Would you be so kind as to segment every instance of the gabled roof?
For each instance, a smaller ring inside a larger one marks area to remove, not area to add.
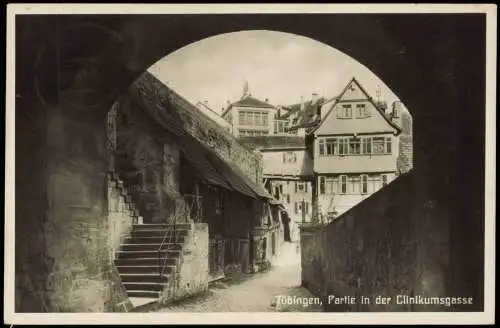
[[[255,98],[251,96],[247,96],[241,100],[234,103],[230,106],[247,107],[252,107],[269,108],[273,108],[275,107],[268,103]]]
[[[274,108],[276,107],[266,102],[260,100],[249,95],[244,98],[240,100],[229,105],[224,111],[221,115],[222,117],[233,107],[245,107],[264,108]]]
[[[398,134],[401,132],[401,128],[393,122],[387,117],[382,109],[374,102],[372,97],[369,94],[356,79],[354,76],[346,85],[342,91],[336,99],[336,100],[332,105],[329,110],[324,117],[314,128],[309,131],[309,133],[314,133],[326,120],[333,110],[338,101],[342,100],[343,96],[348,89],[351,83],[356,83],[360,90],[365,94],[367,98],[378,112],[384,118],[388,124],[396,130]]]

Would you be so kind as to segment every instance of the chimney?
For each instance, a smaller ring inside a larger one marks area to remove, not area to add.
[[[317,93],[313,93],[311,99],[311,104],[315,104],[318,100],[318,95]]]
[[[206,107],[210,107],[208,105],[208,101],[206,100],[205,99],[204,104]]]
[[[265,98],[265,102],[268,103],[269,102],[269,98]]]
[[[401,111],[401,102],[399,101],[394,101],[393,104],[392,113],[392,117],[395,118],[399,118]]]
[[[305,107],[305,103],[304,96],[301,96],[300,99],[300,103],[301,105],[300,110],[303,110]]]
[[[317,106],[316,109],[316,113],[315,120],[321,120],[322,118],[322,105],[320,104],[315,105]]]

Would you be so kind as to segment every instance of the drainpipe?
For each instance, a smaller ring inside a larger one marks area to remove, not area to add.
[[[312,184],[311,188],[312,194],[312,200],[311,204],[312,210],[312,215],[311,222],[313,223],[317,223],[319,222],[318,217],[318,194],[317,181],[317,177],[313,174]]]

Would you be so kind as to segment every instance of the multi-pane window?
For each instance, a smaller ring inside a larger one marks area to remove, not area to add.
[[[255,113],[255,125],[259,126],[262,125],[262,117],[261,113]]]
[[[274,134],[288,134],[290,133],[286,132],[286,128],[288,127],[288,121],[284,120],[280,120],[278,119],[274,121]],[[265,125],[267,125],[267,114],[265,117]]]
[[[320,194],[334,194],[337,192],[338,186],[338,178],[320,176],[319,179],[319,190]]]
[[[359,138],[352,138],[350,139],[349,140],[349,154],[354,155],[359,155],[361,151],[360,142],[361,142]]]
[[[254,113],[252,112],[247,112],[247,118],[246,125],[253,125],[251,126],[255,125],[254,122]]]
[[[304,213],[305,214],[309,214],[309,203],[305,201],[303,202],[295,202],[294,205],[294,210],[295,214],[300,214]]]
[[[319,151],[319,155],[325,155],[325,139],[321,139],[318,141]]]
[[[267,112],[261,112],[243,111],[239,111],[239,121],[238,121],[240,125],[257,126],[267,126],[268,124],[268,117],[269,113]]]
[[[349,155],[370,155],[391,154],[392,150],[392,141],[391,137],[344,137],[340,138],[320,138],[318,141],[318,149],[319,155],[324,156],[328,155],[329,156],[338,155],[342,156]]]
[[[304,205],[303,211],[307,214],[309,214],[309,203],[307,202],[302,203],[303,207]]]
[[[388,184],[388,175],[374,175],[362,174],[360,175],[354,175],[326,176],[320,176],[318,181],[319,183],[319,192],[321,195],[342,194],[370,194],[378,190]]]
[[[295,183],[295,192],[298,193],[307,193],[307,183],[303,181],[298,181],[296,182]]]
[[[355,194],[359,194],[360,192],[361,186],[361,180],[360,176],[352,176],[348,178],[348,183],[349,187],[348,189],[348,193]]]
[[[290,204],[290,195],[288,194],[285,196],[287,204]]]
[[[339,141],[339,155],[348,155],[349,153],[349,148],[348,150],[349,144],[349,140],[346,138],[341,138]]]
[[[370,113],[365,104],[356,104],[356,118],[365,118],[370,116]]]
[[[322,155],[337,155],[338,149],[338,140],[340,139],[334,138],[328,138],[324,139],[320,139],[319,142],[319,154]]]
[[[329,155],[336,155],[337,151],[337,139],[335,138],[327,138],[325,143],[326,145],[326,154]]]
[[[338,108],[337,117],[343,119],[352,118],[352,105],[348,104],[344,104]]]
[[[383,137],[374,137],[372,140],[372,150],[373,154],[384,154],[385,150],[385,138]]]
[[[329,194],[334,194],[338,192],[338,178],[327,177],[325,180],[325,185],[326,193]]]

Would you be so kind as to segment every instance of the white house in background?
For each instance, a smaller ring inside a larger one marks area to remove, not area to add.
[[[199,101],[196,105],[196,106],[200,111],[201,112],[209,118],[221,126],[229,132],[232,132],[232,127],[230,123],[221,117],[217,112],[213,110],[209,107],[207,102],[201,102]]]
[[[279,106],[273,106],[267,98],[263,101],[252,96],[248,89],[248,84],[245,84],[241,99],[233,103],[230,103],[227,108],[223,110],[222,117],[233,126],[233,134],[237,137],[244,137],[248,136],[255,137],[262,136],[285,135],[297,135],[296,131],[289,133],[286,130],[290,121],[290,110]]]
[[[318,212],[326,216],[342,214],[396,178],[399,152],[399,137],[401,128],[392,121],[374,101],[354,77],[324,113],[325,107],[318,107],[318,112],[307,115],[312,119],[308,122],[302,122],[302,127],[307,126],[309,139],[308,148],[312,150],[313,164],[313,183],[317,186],[316,193],[313,197],[317,197]]]

